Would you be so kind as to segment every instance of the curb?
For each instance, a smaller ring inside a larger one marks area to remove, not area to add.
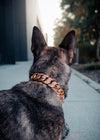
[[[99,93],[100,93],[100,84],[97,83],[84,75],[72,68],[71,68],[73,73],[82,80],[86,83],[91,87],[94,89]]]

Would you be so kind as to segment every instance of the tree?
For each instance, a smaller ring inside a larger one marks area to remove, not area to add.
[[[79,47],[86,43],[86,44],[90,44],[91,48],[94,43],[95,47],[96,55],[95,57],[97,61],[100,61],[100,1],[94,0],[62,0],[61,3],[61,7],[64,11],[63,19],[62,22],[64,26],[69,26],[69,28],[74,28],[76,30],[77,38],[77,46]]]
[[[95,17],[96,21],[96,25],[95,23],[96,29],[96,60],[99,61],[100,61],[100,1],[96,0],[95,1],[95,9],[96,19]]]
[[[62,25],[63,16],[61,20],[57,19],[56,19],[54,31],[55,32],[54,37],[54,42],[55,46],[59,46],[59,45],[62,41],[64,37],[71,29],[71,27],[67,25],[63,24]]]

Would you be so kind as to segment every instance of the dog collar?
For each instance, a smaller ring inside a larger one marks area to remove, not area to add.
[[[62,102],[63,102],[63,101],[66,96],[63,90],[60,85],[56,82],[57,81],[44,74],[38,73],[34,73],[30,78],[30,80],[32,80],[36,81],[41,82],[46,85],[47,85],[53,89],[60,98]]]

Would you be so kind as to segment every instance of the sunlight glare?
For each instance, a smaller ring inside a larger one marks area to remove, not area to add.
[[[42,21],[43,26],[43,30],[46,34],[47,32],[48,38],[48,44],[49,46],[53,46],[53,37],[54,33],[53,29],[54,27],[54,23],[56,19],[57,18],[61,18],[61,13],[60,4],[60,0],[38,0],[40,10],[40,14]]]

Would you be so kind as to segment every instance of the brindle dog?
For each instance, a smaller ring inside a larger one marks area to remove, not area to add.
[[[59,97],[49,86],[37,81],[29,80],[30,81],[20,83],[16,85],[12,88],[8,90],[6,90],[0,91],[0,140],[61,140],[63,137],[65,126],[64,116],[62,108],[62,103]],[[32,45],[31,49],[34,56],[34,62],[31,67],[29,74],[29,78],[35,73],[43,73],[56,80],[60,85],[66,94],[67,94],[68,88],[68,81],[70,77],[71,71],[69,65],[72,61],[74,48],[75,46],[75,32],[73,31],[69,32],[65,37],[61,44],[57,47],[48,47],[42,34],[38,28],[34,26],[33,30],[32,39]]]

